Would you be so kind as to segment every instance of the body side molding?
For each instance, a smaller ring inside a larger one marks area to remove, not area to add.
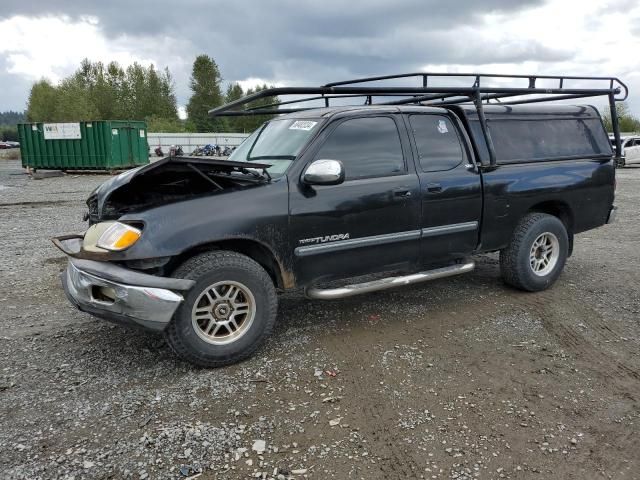
[[[341,251],[356,248],[375,245],[381,245],[400,241],[415,240],[421,238],[473,230],[477,230],[478,226],[478,221],[459,223],[402,232],[358,238],[339,241],[335,241],[317,245],[309,245],[297,247],[294,252],[296,256],[302,257],[325,253]]]

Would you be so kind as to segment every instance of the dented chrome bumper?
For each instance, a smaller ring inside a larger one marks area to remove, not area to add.
[[[159,277],[138,272],[105,262],[70,259],[67,268],[61,275],[64,289],[70,301],[80,310],[101,318],[119,323],[141,326],[156,331],[162,331],[171,320],[175,311],[183,300],[179,291],[187,290],[195,283],[190,280]]]

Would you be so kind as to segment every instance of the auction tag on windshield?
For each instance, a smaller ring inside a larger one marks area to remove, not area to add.
[[[308,131],[312,129],[317,123],[318,122],[310,121],[296,121],[288,128],[291,130],[303,130]]]

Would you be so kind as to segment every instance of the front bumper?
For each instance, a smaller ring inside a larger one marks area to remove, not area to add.
[[[70,301],[80,310],[101,318],[118,323],[141,326],[154,331],[162,331],[172,319],[173,315],[184,298],[178,292],[188,290],[195,282],[191,280],[167,278],[144,274],[109,263],[70,258],[67,268],[61,275],[64,289]]]

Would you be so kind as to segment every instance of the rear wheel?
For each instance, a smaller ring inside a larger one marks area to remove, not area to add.
[[[185,296],[184,300],[165,332],[167,342],[180,357],[196,365],[207,367],[218,367],[238,362],[248,357],[256,350],[271,331],[275,322],[277,310],[277,296],[272,280],[264,269],[252,259],[238,253],[226,251],[213,251],[191,258],[174,272],[175,277],[195,280],[196,284]]]
[[[565,226],[558,218],[551,215],[540,213],[532,213],[523,218],[516,228],[511,239],[509,246],[500,252],[500,265],[503,278],[506,283],[517,288],[528,291],[538,291],[546,289],[557,280],[565,264],[568,252],[568,236]]]

